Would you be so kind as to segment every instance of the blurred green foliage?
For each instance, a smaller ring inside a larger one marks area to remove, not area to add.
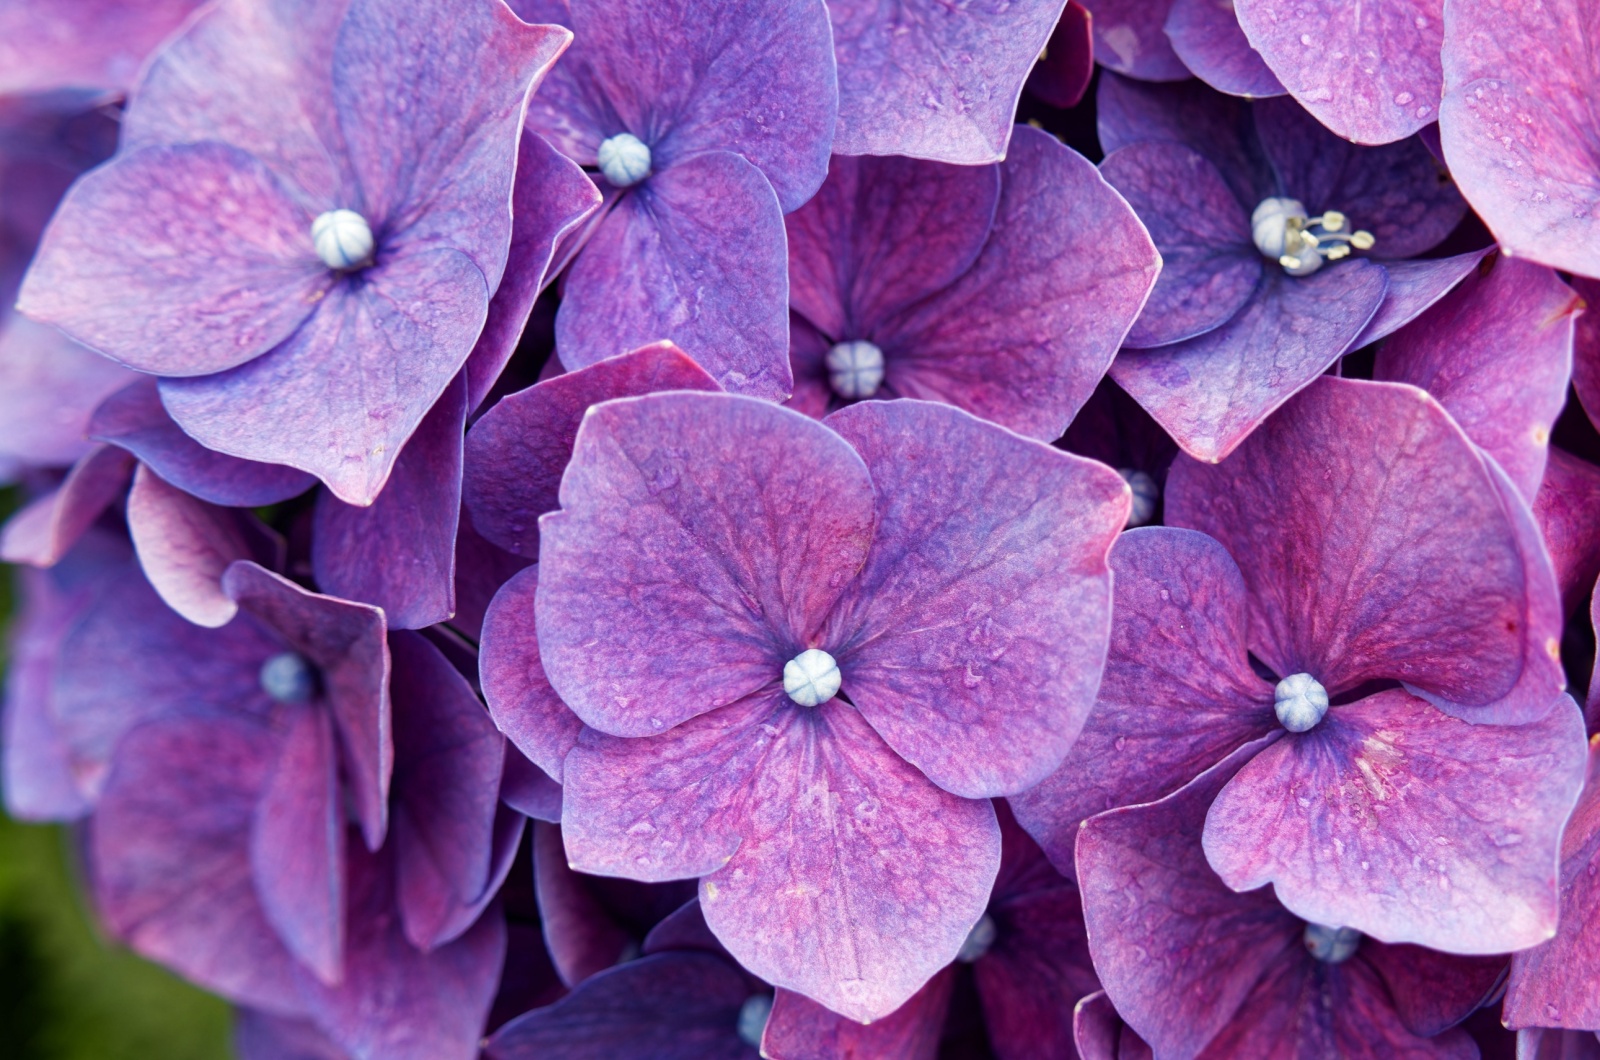
[[[8,1060],[223,1060],[230,1055],[230,1010],[226,1004],[108,942],[92,924],[81,899],[71,832],[60,827],[21,824],[0,814],[0,1056]],[[0,568],[0,632],[7,628],[13,605],[9,572]],[[0,519],[15,506],[14,490],[0,490]],[[0,637],[0,672],[4,669],[5,640]]]

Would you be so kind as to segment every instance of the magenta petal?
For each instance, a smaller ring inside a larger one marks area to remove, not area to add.
[[[1574,320],[1583,305],[1576,293],[1547,268],[1504,257],[1494,260],[1390,339],[1377,354],[1374,378],[1410,383],[1433,394],[1474,442],[1497,461],[1530,504],[1544,475],[1549,433],[1564,404],[1571,370]],[[1518,350],[1514,363],[1504,356],[1505,349]]]
[[[974,264],[994,224],[1001,183],[999,166],[956,166],[899,157],[837,156],[830,161],[828,178],[810,201],[785,218],[789,249],[789,299],[791,307],[821,332],[839,341],[871,337],[874,327],[898,310],[949,285]]]
[[[343,971],[344,923],[345,832],[338,784],[337,751],[328,713],[315,708],[294,707],[281,712],[285,725],[275,765],[269,772],[255,807],[249,837],[252,876],[264,913],[292,954],[326,983],[337,983]]]
[[[342,748],[341,760],[351,798],[369,848],[378,847],[386,829],[386,805],[393,759],[388,688],[390,660],[385,639],[384,615],[379,609],[308,592],[284,578],[250,562],[236,562],[223,575],[223,589],[245,610],[262,620],[321,671],[323,698],[335,721]]]
[[[1159,1055],[1193,1057],[1233,1019],[1263,974],[1288,950],[1300,950],[1303,925],[1264,890],[1240,895],[1228,889],[1208,867],[1197,834],[1214,794],[1262,745],[1247,745],[1185,787],[1158,802],[1110,811],[1085,821],[1077,842],[1077,866],[1091,953],[1105,989],[1120,1014]]]
[[[1600,924],[1600,872],[1593,869],[1600,861],[1600,757],[1591,749],[1589,779],[1563,837],[1561,851],[1561,918],[1556,936],[1547,943],[1514,956],[1504,1013],[1508,1027],[1561,1027],[1592,1030],[1600,1026],[1600,999],[1592,988],[1600,969],[1600,948],[1595,945],[1595,931]]]
[[[1181,81],[1191,77],[1192,73],[1174,51],[1164,29],[1170,6],[1170,0],[1091,0],[1096,60],[1100,65],[1120,74],[1146,81]]]
[[[680,392],[614,400],[593,408],[583,423],[561,489],[562,511],[543,516],[537,619],[545,670],[560,696],[586,723],[616,735],[647,736],[776,683],[786,662],[812,642],[847,581],[862,567],[874,525],[873,486],[861,457],[832,430],[799,414],[749,398]],[[829,483],[826,501],[818,504],[818,482]]]
[[[395,717],[394,828],[398,901],[407,938],[424,952],[444,941],[443,931],[455,907],[470,904],[481,896],[489,883],[496,816],[505,750],[504,742],[466,680],[424,636],[399,630],[390,634],[393,669],[391,683]]]
[[[947,790],[972,798],[1018,793],[1050,775],[1070,748],[1095,699],[1110,629],[1110,576],[1105,557],[1128,515],[1127,486],[1104,466],[1024,439],[948,406],[921,402],[863,402],[835,413],[826,421],[861,453],[877,489],[878,529],[865,567],[842,596],[825,639],[840,662],[845,693],[894,750]]]
[[[598,899],[584,887],[581,877],[568,866],[560,828],[551,824],[534,824],[534,876],[544,943],[563,982],[570,988],[636,954],[636,940],[605,911]]]
[[[1024,85],[1028,92],[1054,107],[1065,109],[1075,106],[1081,101],[1090,86],[1094,72],[1092,17],[1088,9],[1076,0],[1069,0],[1039,59]]]
[[[1456,1025],[1482,1006],[1496,999],[1504,984],[1508,963],[1506,956],[1462,957],[1408,945],[1387,945],[1370,939],[1362,944],[1361,956],[1379,975],[1399,1017],[1412,1033],[1428,1038]]]
[[[257,1007],[292,1012],[299,1007],[290,958],[262,912],[252,878],[248,844],[251,818],[276,756],[276,742],[263,722],[240,715],[207,714],[142,725],[125,739],[97,809],[90,834],[98,909],[110,927],[137,952],[166,964],[225,997]]]
[[[200,0],[92,0],[65,10],[52,3],[23,1],[8,4],[0,13],[0,95],[7,96],[76,88],[124,89],[131,85],[143,61],[199,4]]]
[[[1250,42],[1293,97],[1339,137],[1365,144],[1382,144],[1402,139],[1437,119],[1443,79],[1438,57],[1443,38],[1443,0],[1392,0],[1363,6],[1324,1],[1287,7],[1264,0],[1235,0],[1236,15]],[[1306,46],[1308,36],[1317,47]]]
[[[1287,91],[1248,40],[1235,15],[1233,0],[1174,0],[1164,26],[1174,51],[1187,67],[1213,88],[1232,95],[1259,98],[1281,95]]]
[[[148,148],[121,155],[80,179],[66,195],[45,235],[18,297],[20,311],[133,368],[166,376],[206,375],[244,364],[290,338],[318,310],[316,304],[334,281],[311,247],[311,216],[276,175],[244,150],[214,143]]]
[[[112,361],[68,339],[56,329],[35,323],[19,314],[0,311],[0,460],[10,459],[33,465],[68,466],[87,452],[90,417],[102,400],[137,377]]]
[[[58,489],[35,500],[11,517],[0,531],[0,560],[49,567],[60,561],[128,485],[136,463],[131,455],[113,446],[98,444],[76,463]]]
[[[552,1005],[529,1012],[505,1025],[488,1040],[485,1054],[492,1060],[614,1060],[630,1056],[654,1060],[756,1060],[757,1050],[743,1042],[738,1033],[740,1010],[751,991],[744,975],[728,960],[701,953],[660,953],[613,968],[588,980],[571,994]]]
[[[794,390],[784,406],[820,420],[826,416],[835,397],[829,379],[829,371],[826,365],[826,355],[833,344],[803,317],[796,313],[790,313],[790,361],[794,379]]]
[[[390,629],[417,629],[447,620],[455,611],[455,555],[460,506],[467,385],[464,375],[457,377],[407,441],[381,494],[366,508],[347,504],[328,491],[317,496],[311,554],[316,582],[330,595],[368,602],[384,609]]]
[[[1543,481],[1534,500],[1533,513],[1550,554],[1560,586],[1564,611],[1570,614],[1592,588],[1600,574],[1600,468],[1556,448],[1550,448]]]
[[[519,149],[512,203],[513,227],[503,278],[491,300],[484,328],[467,363],[469,409],[475,410],[483,403],[518,344],[537,296],[554,274],[551,268],[558,244],[594,213],[601,203],[601,194],[579,167],[532,130],[523,132]]]
[[[457,610],[450,622],[450,628],[472,641],[481,640],[484,617],[494,595],[502,585],[518,572],[530,565],[531,561],[503,550],[483,539],[473,527],[470,517],[464,508],[457,526],[456,557],[456,578]]]
[[[306,491],[316,482],[312,476],[293,468],[237,459],[205,448],[181,430],[162,406],[156,379],[144,375],[105,399],[94,411],[88,427],[93,437],[131,452],[160,477],[180,489],[212,504],[240,507],[256,507],[275,504]]]
[[[1015,134],[1001,169],[1001,193],[989,239],[972,267],[945,289],[884,323],[873,336],[887,351],[887,382],[898,396],[946,401],[1019,432],[1048,442],[1058,438],[1093,391],[1146,302],[1161,265],[1149,234],[1125,201],[1087,160],[1045,133],[1025,127]]]
[[[1557,0],[1532,6],[1516,0],[1493,0],[1479,4],[1448,4],[1443,55],[1447,90],[1441,112],[1441,133],[1445,156],[1464,194],[1509,254],[1586,276],[1600,278],[1600,138],[1596,134],[1592,106],[1598,80],[1591,53],[1584,43],[1600,12],[1593,0]]]
[[[1573,384],[1581,404],[1592,423],[1600,419],[1600,313],[1586,311],[1577,318],[1575,330]],[[1600,280],[1593,280],[1582,277],[1572,277],[1572,285],[1590,307],[1600,305]]]
[[[605,400],[667,390],[719,390],[717,384],[690,357],[670,343],[662,342],[600,361],[502,398],[474,424],[467,438],[463,498],[476,530],[496,546],[529,559],[537,559],[539,547],[538,516],[559,508],[558,491],[563,472],[571,458],[574,438],[588,408]]]
[[[567,275],[557,322],[558,352],[567,369],[584,367],[622,351],[666,339],[688,352],[727,390],[779,401],[792,389],[787,355],[786,250],[782,212],[772,187],[758,169],[738,155],[719,150],[682,161],[624,195],[600,225]]]
[[[1506,508],[1490,466],[1437,402],[1412,386],[1329,378],[1303,391],[1220,467],[1179,458],[1167,482],[1166,520],[1216,536],[1239,563],[1252,598],[1251,648],[1279,675],[1309,672],[1334,693],[1374,678],[1398,679],[1459,704],[1489,704],[1510,691],[1522,668],[1525,629],[1545,606],[1528,582],[1518,522]]]
[[[1265,261],[1249,240],[1249,217],[1216,168],[1201,154],[1179,143],[1143,140],[1115,150],[1102,162],[1101,171],[1110,183],[1128,197],[1161,252],[1161,269],[1142,315],[1129,331],[1125,345],[1137,349],[1160,346],[1201,335],[1229,321],[1250,299],[1262,281]]]
[[[1413,320],[1469,274],[1492,248],[1439,259],[1385,261],[1384,267],[1389,279],[1389,287],[1383,303],[1350,348],[1356,350],[1387,336]]]
[[[507,582],[496,595],[486,614],[480,653],[480,681],[491,716],[502,733],[541,770],[559,782],[563,776],[563,760],[576,743],[584,725],[554,691],[545,672],[533,618],[540,568],[536,565],[524,569]]]
[[[1071,876],[1079,823],[1091,815],[1119,806],[1152,801],[1170,794],[1241,745],[1276,730],[1271,687],[1251,670],[1246,654],[1248,617],[1245,583],[1236,564],[1216,541],[1193,531],[1154,526],[1121,534],[1110,556],[1114,590],[1112,639],[1096,707],[1061,768],[1039,785],[1008,800],[1019,821],[1061,871]]]
[[[1323,373],[1352,343],[1382,303],[1388,283],[1383,268],[1370,262],[1353,260],[1304,278],[1291,278],[1276,269],[1268,272],[1251,300],[1227,323],[1196,338],[1154,349],[1124,351],[1110,368],[1111,377],[1157,420],[1192,457],[1214,463],[1227,457],[1285,401]]]
[[[394,910],[393,866],[385,854],[371,855],[351,845],[346,973],[338,987],[328,987],[300,975],[300,991],[309,1014],[328,1037],[354,1056],[402,1060],[466,1060],[475,1057],[504,961],[507,935],[503,916],[494,908],[457,940],[425,954],[406,941]]]
[[[1078,1001],[1074,1011],[1075,1042],[1082,1060],[1151,1060],[1151,1050],[1135,1032],[1124,1024],[1103,989]]]
[[[253,534],[249,526],[252,515],[207,504],[164,482],[143,465],[137,467],[127,503],[127,519],[130,534],[147,578],[169,607],[196,624],[213,628],[228,624],[239,607],[221,588],[223,572],[234,561],[260,558],[255,545],[272,533],[259,525]]]
[[[370,505],[381,490],[403,446],[464,364],[485,321],[489,296],[482,272],[459,250],[418,249],[366,270],[359,283],[346,279],[321,302],[314,317],[288,341],[238,368],[195,379],[162,379],[162,402],[184,430],[209,448],[246,459],[288,465],[315,474],[348,504]]]
[[[831,1011],[803,995],[784,989],[777,990],[761,1044],[762,1056],[771,1060],[835,1060],[839,1058],[871,1057],[877,1060],[933,1060],[937,1056],[955,977],[953,965],[938,973],[893,1013],[865,1025]]]
[[[1049,39],[1063,8],[1062,0],[1035,0],[967,5],[918,2],[884,5],[872,0],[829,0],[839,79],[839,123],[833,151],[848,155],[902,155],[967,165],[999,161],[1006,156],[1017,104],[1026,78]]]
[[[1600,1060],[1600,1034],[1588,1031],[1574,1031],[1538,1028],[1522,1029],[1515,1037],[1518,1060]]]
[[[1548,939],[1555,928],[1557,854],[1562,828],[1582,785],[1585,746],[1582,717],[1568,698],[1538,722],[1516,726],[1476,725],[1451,718],[1397,688],[1336,708],[1311,732],[1277,741],[1245,765],[1215,800],[1207,817],[1204,840],[1206,858],[1231,888],[1247,891],[1272,881],[1279,901],[1310,922],[1349,926],[1387,942],[1412,942],[1451,952],[1489,954],[1524,948]]]

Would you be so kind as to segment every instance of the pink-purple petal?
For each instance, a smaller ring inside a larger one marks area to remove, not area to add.
[[[1572,613],[1600,576],[1600,468],[1553,446],[1549,451],[1544,477],[1534,499],[1533,512],[1552,561],[1560,587],[1564,611]]]
[[[1384,267],[1390,281],[1384,301],[1349,349],[1356,350],[1387,336],[1409,323],[1466,277],[1492,248],[1444,258],[1384,262]]]
[[[136,463],[131,455],[112,445],[96,445],[78,461],[56,489],[36,499],[10,518],[0,530],[0,560],[48,568],[61,560],[128,486]]]
[[[1087,8],[1076,0],[1069,0],[1039,59],[1025,82],[1027,92],[1054,107],[1064,109],[1076,106],[1083,98],[1091,84],[1095,68],[1093,50],[1093,17]]]
[[[252,533],[247,521],[254,517],[203,502],[166,483],[142,464],[136,470],[127,503],[128,529],[146,576],[168,606],[195,624],[215,628],[229,623],[239,607],[221,588],[222,574],[233,561],[263,558],[255,546],[270,534],[263,526]]]
[[[771,1060],[834,1060],[838,1058],[870,1057],[885,1060],[933,1060],[937,1055],[955,978],[954,968],[947,968],[936,975],[912,997],[887,1017],[863,1024],[840,1015],[801,994],[782,989],[777,991],[761,1043],[761,1054]]]
[[[1164,28],[1175,53],[1194,74],[1217,90],[1233,95],[1254,98],[1277,96],[1287,91],[1249,41],[1239,23],[1231,0],[1173,0]]]
[[[1091,0],[1089,6],[1093,19],[1096,61],[1108,70],[1144,81],[1167,82],[1187,80],[1193,75],[1173,49],[1164,27],[1170,8],[1170,0]]]
[[[0,460],[9,459],[37,465],[68,466],[88,452],[90,416],[104,399],[135,378],[128,370],[65,337],[61,332],[8,311],[0,313]],[[0,290],[0,298],[12,292]]]
[[[47,92],[52,90],[91,88],[121,90],[132,84],[143,60],[199,6],[201,0],[92,0],[64,10],[49,0],[22,0],[5,5],[0,17],[0,95]]]
[[[540,571],[536,564],[519,572],[503,585],[490,605],[484,620],[480,665],[480,681],[489,711],[497,727],[534,765],[559,783],[567,753],[575,746],[584,725],[554,691],[545,672],[533,618]]]

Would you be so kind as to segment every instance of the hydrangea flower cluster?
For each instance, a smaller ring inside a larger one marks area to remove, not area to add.
[[[12,0],[0,4],[0,469],[22,502],[0,532],[20,590],[0,740],[6,812],[75,829],[89,901],[110,937],[233,1003],[243,1060],[1166,1058],[1600,1057],[1600,682],[1586,697],[1600,609],[1600,317],[1600,137],[1599,0],[1235,0],[412,0]]]

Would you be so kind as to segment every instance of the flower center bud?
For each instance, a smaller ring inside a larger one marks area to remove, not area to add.
[[[842,677],[834,658],[825,651],[813,648],[804,651],[785,664],[783,672],[783,689],[793,701],[802,706],[816,707],[832,699],[840,689]]]
[[[837,343],[827,353],[825,359],[831,387],[839,396],[850,400],[870,398],[877,392],[884,379],[884,358],[880,347],[868,341],[857,340]]]
[[[609,183],[618,188],[626,188],[639,183],[651,175],[652,158],[650,149],[646,144],[630,133],[624,132],[608,138],[600,146],[598,152],[598,162],[601,172]]]
[[[259,670],[259,680],[262,690],[275,701],[282,703],[304,703],[313,698],[317,689],[317,676],[314,666],[302,656],[294,652],[284,652],[268,659]]]
[[[1334,928],[1319,924],[1307,922],[1303,937],[1305,947],[1314,958],[1328,964],[1339,964],[1349,959],[1356,951],[1363,937],[1359,931],[1347,927]]]
[[[1329,709],[1329,697],[1323,685],[1307,673],[1297,673],[1284,678],[1275,686],[1275,711],[1280,722],[1289,732],[1302,733],[1314,728],[1323,718]]]
[[[994,943],[997,935],[997,926],[989,914],[985,913],[972,928],[958,952],[956,960],[965,963],[973,963],[985,955]]]
[[[752,1048],[759,1049],[762,1037],[774,1003],[774,996],[766,994],[753,994],[746,999],[742,1005],[737,1019],[737,1031],[741,1040]]]
[[[361,214],[349,209],[337,209],[320,214],[312,223],[311,233],[315,249],[319,257],[329,269],[344,271],[370,266],[375,244],[373,234],[369,224]]]
[[[1145,525],[1153,518],[1160,494],[1159,487],[1151,476],[1141,470],[1122,468],[1117,472],[1129,486],[1132,496],[1132,502],[1126,528],[1133,528]]]
[[[1318,217],[1310,217],[1301,201],[1289,198],[1271,197],[1262,201],[1254,210],[1251,221],[1253,241],[1262,254],[1277,261],[1290,275],[1305,276],[1316,272],[1327,261],[1334,261],[1349,256],[1351,249],[1368,250],[1375,244],[1374,235],[1364,230],[1350,230],[1348,219],[1340,212],[1330,210]]]

